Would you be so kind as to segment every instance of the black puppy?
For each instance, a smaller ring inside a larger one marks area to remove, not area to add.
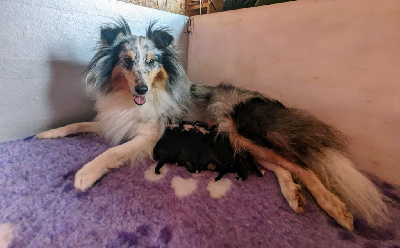
[[[179,124],[172,124],[167,127],[164,134],[155,147],[153,151],[153,158],[158,162],[155,171],[158,175],[162,166],[166,163],[178,163],[179,166],[185,166],[188,171],[192,173],[207,170],[208,164],[219,164],[219,162],[212,151],[212,139],[209,132],[199,126],[195,126],[188,123],[183,123]]]
[[[178,163],[179,166],[185,166],[188,171],[192,173],[207,170],[217,171],[219,173],[215,180],[219,180],[227,173],[237,173],[239,177],[245,180],[248,176],[249,171],[255,171],[258,176],[263,176],[254,163],[253,158],[250,154],[246,152],[235,155],[228,137],[223,135],[218,135],[216,126],[208,129],[207,124],[198,122],[193,124],[188,123],[172,124],[167,127],[164,134],[155,147],[153,151],[153,158],[158,162],[154,172],[159,174],[162,166],[166,163]]]

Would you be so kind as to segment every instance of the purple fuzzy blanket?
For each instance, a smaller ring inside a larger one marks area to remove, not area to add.
[[[370,229],[361,221],[355,221],[356,230],[352,233],[340,227],[323,212],[308,195],[304,214],[296,214],[291,210],[281,194],[277,181],[273,173],[267,171],[263,179],[251,174],[246,181],[234,181],[234,175],[229,174],[217,183],[209,181],[217,175],[211,172],[191,174],[181,167],[166,165],[160,178],[155,175],[151,163],[131,164],[109,173],[86,192],[79,192],[73,188],[74,173],[84,165],[109,147],[104,141],[93,135],[80,135],[72,137],[52,140],[40,140],[33,138],[17,141],[0,143],[0,246],[9,243],[9,247],[225,247],[400,247],[400,188],[375,180],[384,193],[394,200],[389,206],[393,221],[386,229],[374,230]]]

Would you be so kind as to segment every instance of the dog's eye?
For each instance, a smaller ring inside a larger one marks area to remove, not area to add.
[[[149,65],[153,65],[155,63],[155,59],[150,59],[148,62]]]
[[[127,68],[128,66],[128,68],[132,66],[133,63],[132,58],[128,57],[127,56],[124,60],[124,62],[126,66]]]

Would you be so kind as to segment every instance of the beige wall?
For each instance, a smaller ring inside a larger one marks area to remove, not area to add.
[[[285,105],[307,109],[324,121],[337,127],[350,137],[352,157],[359,169],[373,173],[393,183],[400,184],[400,0],[317,0],[303,0],[294,2],[194,17],[194,32],[189,38],[188,74],[192,81],[213,84],[223,81],[229,81],[236,85],[263,92],[282,101]]]

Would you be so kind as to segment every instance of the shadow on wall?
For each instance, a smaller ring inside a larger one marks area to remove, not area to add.
[[[78,64],[74,62],[62,60],[53,60],[52,58],[50,63],[51,69],[51,77],[48,83],[49,87],[48,92],[48,103],[51,115],[49,118],[49,128],[57,127],[76,122],[89,121],[95,117],[94,102],[86,92],[85,85],[85,73],[86,65]]]
[[[187,35],[190,35],[186,32],[188,31],[184,29],[180,32],[179,38],[178,36],[175,42],[177,46],[177,48],[179,52],[179,60],[185,70],[186,72],[188,63],[187,59],[188,57],[187,50],[188,52],[188,39]]]

